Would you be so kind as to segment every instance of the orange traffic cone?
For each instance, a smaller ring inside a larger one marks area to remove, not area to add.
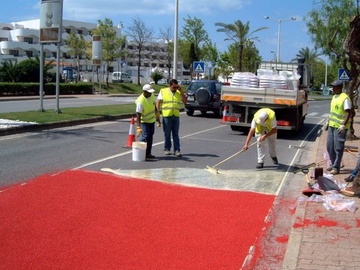
[[[135,121],[133,116],[131,119],[130,125],[128,138],[127,143],[124,147],[123,145],[124,148],[132,148],[132,144],[135,140],[136,142],[136,138]]]
[[[227,106],[224,106],[223,114],[222,121],[222,122],[226,122],[228,119],[227,114],[228,116],[227,111]]]

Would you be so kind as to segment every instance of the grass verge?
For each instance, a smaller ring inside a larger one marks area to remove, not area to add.
[[[61,109],[61,113],[57,113],[53,110],[46,111],[42,112],[38,111],[18,112],[4,113],[0,113],[0,119],[17,120],[28,122],[35,122],[40,124],[51,123],[55,123],[65,121],[70,121],[88,119],[102,117],[110,117],[123,115],[128,114],[135,114],[135,104],[123,104],[121,105],[116,105],[96,106],[76,108],[67,108]]]

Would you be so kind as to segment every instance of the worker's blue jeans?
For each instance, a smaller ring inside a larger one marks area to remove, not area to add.
[[[359,148],[359,152],[357,161],[356,165],[354,169],[351,173],[352,176],[354,177],[358,174],[360,165],[360,146]]]
[[[155,122],[153,123],[141,123],[142,131],[141,138],[140,136],[140,141],[145,142],[147,143],[146,152],[146,156],[150,156],[152,153],[153,138],[155,127]]]
[[[326,144],[327,149],[331,162],[331,166],[335,169],[339,171],[340,169],[341,162],[343,155],[345,143],[346,138],[347,130],[341,133],[338,132],[337,128],[331,127],[330,126],[328,130],[327,141],[327,146]]]
[[[180,145],[179,132],[180,122],[179,117],[174,116],[170,116],[168,117],[163,117],[163,128],[165,139],[164,150],[168,150],[171,151],[171,145],[172,147],[171,138],[171,134],[173,139],[174,147],[174,152],[176,151],[180,151]]]

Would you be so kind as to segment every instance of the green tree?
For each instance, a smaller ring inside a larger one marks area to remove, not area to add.
[[[107,69],[106,70],[106,83],[109,88],[109,74],[112,61],[116,60],[117,58],[121,56],[122,52],[119,48],[123,48],[126,40],[125,36],[121,38],[117,37],[117,33],[115,28],[111,19],[106,18],[102,21],[98,19],[98,24],[97,28],[93,31],[94,35],[100,35],[102,43],[102,60],[104,60],[106,64]]]
[[[65,42],[66,45],[69,49],[66,55],[74,57],[76,67],[78,72],[75,81],[79,81],[80,77],[80,59],[84,56],[86,55],[87,44],[82,34],[78,35],[76,35],[72,30]]]
[[[19,80],[23,82],[39,82],[40,78],[40,57],[36,54],[35,57],[26,59],[18,64],[19,66],[21,71]],[[50,71],[54,68],[55,64],[55,60],[45,60],[45,56],[44,54],[43,61],[43,76],[44,80],[48,81],[48,77],[50,81],[55,75],[52,75]]]
[[[360,45],[360,37],[359,33],[360,23],[360,18],[353,0],[328,0],[314,5],[314,9],[309,12],[305,20],[310,34],[315,44],[315,46],[322,49],[325,55],[329,56],[332,61],[345,69],[350,75],[352,79],[349,84],[349,95],[352,102],[353,108],[355,108],[354,91],[358,88],[360,80],[359,78],[360,70],[359,63],[360,65]],[[353,129],[351,126],[351,135],[355,134]],[[352,115],[355,115],[355,109],[352,110]]]
[[[200,60],[203,56],[203,45],[209,41],[208,33],[204,28],[204,24],[201,19],[194,17],[193,19],[189,16],[183,20],[185,23],[180,33],[180,37],[182,40],[181,45],[182,49],[179,54],[183,61],[185,67],[189,67],[192,72],[192,62]]]
[[[6,60],[2,62],[2,65],[0,69],[1,77],[1,81],[10,82],[15,82],[19,81],[20,69],[21,71],[20,67],[17,62],[14,62],[10,60]]]
[[[161,70],[157,69],[155,69],[154,72],[152,72],[150,76],[154,81],[157,86],[159,80],[163,78],[163,72]]]
[[[160,29],[160,35],[166,45],[166,54],[168,73],[168,81],[170,80],[172,63],[174,55],[174,48],[173,35],[173,31],[171,26],[165,26],[164,28]],[[156,83],[158,82],[154,80]]]
[[[305,47],[305,48],[300,49],[298,53],[296,54],[296,58],[292,60],[295,61],[299,59],[304,59],[304,62],[306,73],[307,71],[306,75],[309,80],[311,85],[314,85],[315,80],[314,75],[314,67],[319,65],[315,65],[321,61],[322,61],[319,57],[321,54],[316,51],[318,50],[314,49],[310,49],[309,47]],[[308,85],[308,82],[304,82],[305,85]]]
[[[151,28],[146,27],[145,23],[142,21],[140,17],[137,17],[132,20],[132,25],[129,26],[127,31],[126,32],[129,37],[131,41],[135,43],[137,47],[138,63],[138,75],[137,73],[138,80],[137,84],[140,85],[140,76],[141,60],[142,56],[141,52],[143,51],[145,45],[146,45],[150,43],[153,36],[153,29]]]
[[[243,60],[242,67],[243,71],[252,72],[256,73],[256,65],[262,61],[262,57],[260,56],[259,51],[255,45],[256,44],[252,41],[248,40],[249,41],[245,44],[243,52],[243,57],[242,62]]]
[[[266,27],[262,27],[250,32],[250,23],[248,22],[247,21],[244,25],[239,19],[232,24],[228,24],[220,22],[215,23],[215,26],[219,26],[220,28],[216,31],[225,33],[227,37],[225,41],[229,40],[237,44],[238,50],[238,62],[237,71],[242,71],[243,57],[243,53],[244,47],[247,41],[250,40],[259,41],[258,37],[252,37],[253,34],[259,31],[266,29],[269,29]]]
[[[217,67],[215,71],[215,75],[217,76],[221,76],[225,78],[227,82],[229,78],[234,71],[234,70],[231,64],[229,52],[223,52],[225,53],[221,53],[218,62]]]
[[[217,64],[219,57],[219,52],[216,46],[216,44],[212,43],[210,40],[206,42],[203,47],[203,60],[204,60],[210,63],[212,67],[215,67]],[[215,79],[214,76],[213,78],[209,78],[211,79]],[[213,73],[212,75],[214,75]]]

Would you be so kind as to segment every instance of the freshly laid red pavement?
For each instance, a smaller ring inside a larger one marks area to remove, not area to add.
[[[267,225],[265,219],[274,201],[275,196],[250,192],[217,190],[189,187],[135,178],[114,176],[109,174],[79,170],[72,170],[50,175],[46,175],[27,181],[26,184],[4,187],[0,191],[0,269],[241,269],[250,249],[256,242]]]

